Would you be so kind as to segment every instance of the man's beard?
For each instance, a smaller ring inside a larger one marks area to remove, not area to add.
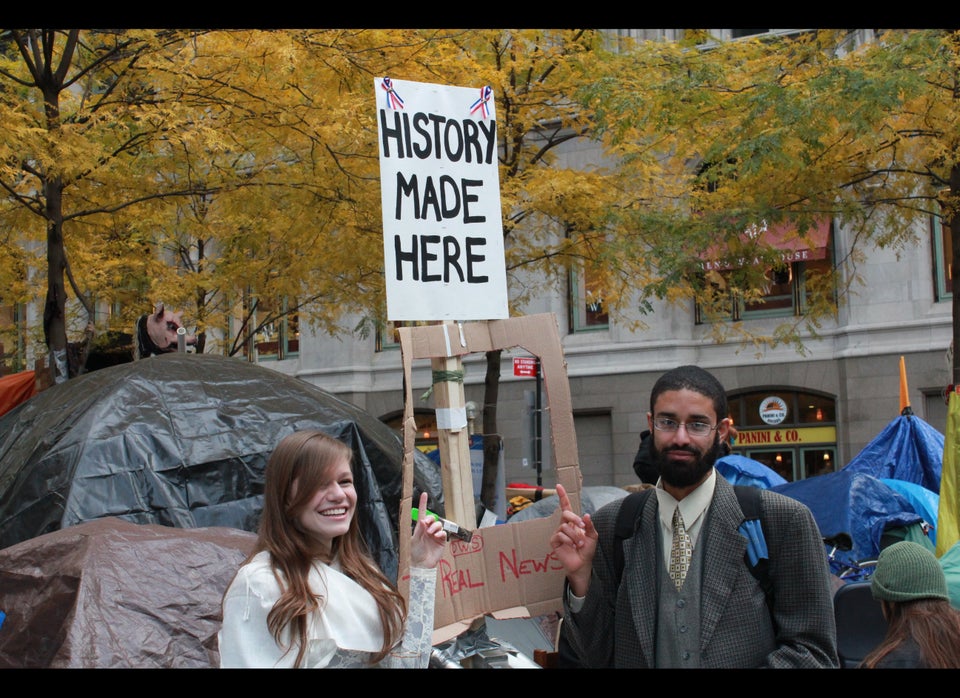
[[[707,451],[703,451],[691,444],[686,446],[669,448],[664,451],[658,449],[654,439],[650,443],[651,458],[664,482],[674,487],[683,488],[692,486],[700,482],[710,472],[721,453],[721,444],[719,438],[715,437],[713,444]],[[672,450],[682,451],[695,455],[695,460],[687,462],[680,462],[667,458],[667,454]]]

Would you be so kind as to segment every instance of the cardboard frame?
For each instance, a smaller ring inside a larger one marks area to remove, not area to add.
[[[452,539],[438,566],[434,645],[463,633],[477,617],[489,614],[496,618],[531,617],[561,610],[564,573],[548,542],[560,519],[559,509],[549,517],[476,529],[470,543]],[[413,409],[412,367],[414,360],[459,357],[467,354],[520,347],[539,358],[549,411],[557,482],[564,485],[575,511],[581,511],[580,493],[582,485],[567,372],[555,314],[549,313],[508,319],[399,328],[405,384],[403,488],[400,506],[400,521],[409,521],[413,492],[413,454],[416,432]],[[400,527],[400,589],[406,594],[409,582],[410,528]],[[445,462],[441,467],[460,467]],[[468,478],[470,465],[468,460],[465,465]]]

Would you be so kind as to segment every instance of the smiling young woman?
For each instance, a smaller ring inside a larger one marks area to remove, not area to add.
[[[218,636],[221,667],[360,667],[369,666],[427,668],[432,647],[436,570],[447,538],[441,523],[431,514],[417,520],[411,542],[409,605],[369,555],[357,524],[358,497],[353,478],[353,452],[346,444],[316,429],[290,433],[276,445],[265,470],[264,503],[257,543],[225,592],[222,606],[223,624]],[[420,497],[420,509],[426,511],[427,493]]]

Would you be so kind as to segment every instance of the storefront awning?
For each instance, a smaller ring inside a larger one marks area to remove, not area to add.
[[[819,221],[805,231],[802,235],[798,233],[796,225],[791,221],[768,227],[765,222],[747,229],[741,236],[743,247],[741,253],[735,260],[731,260],[729,251],[725,252],[719,248],[712,249],[700,255],[704,271],[721,271],[761,263],[761,252],[770,248],[781,251],[781,260],[786,264],[805,261],[821,260],[827,257],[831,220],[827,218]]]

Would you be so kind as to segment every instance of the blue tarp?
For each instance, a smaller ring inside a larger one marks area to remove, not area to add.
[[[829,537],[841,532],[849,533],[853,542],[853,548],[845,557],[855,560],[873,557],[879,554],[881,537],[886,529],[920,522],[922,518],[905,497],[876,477],[844,468],[839,471],[777,486],[771,489],[803,502],[810,508],[816,520],[822,536]]]
[[[960,541],[945,551],[939,560],[946,576],[951,605],[955,608],[960,609]]]
[[[856,456],[842,470],[869,474],[879,479],[895,479],[918,484],[939,495],[945,436],[914,414],[898,416]]]
[[[915,512],[923,518],[931,527],[928,536],[935,547],[936,541],[936,528],[939,505],[939,495],[924,487],[915,483],[891,478],[880,478],[882,482],[897,491],[909,501]]]
[[[760,462],[744,456],[735,454],[730,454],[717,459],[715,466],[717,471],[732,484],[754,486],[766,489],[788,482],[779,473]]]

